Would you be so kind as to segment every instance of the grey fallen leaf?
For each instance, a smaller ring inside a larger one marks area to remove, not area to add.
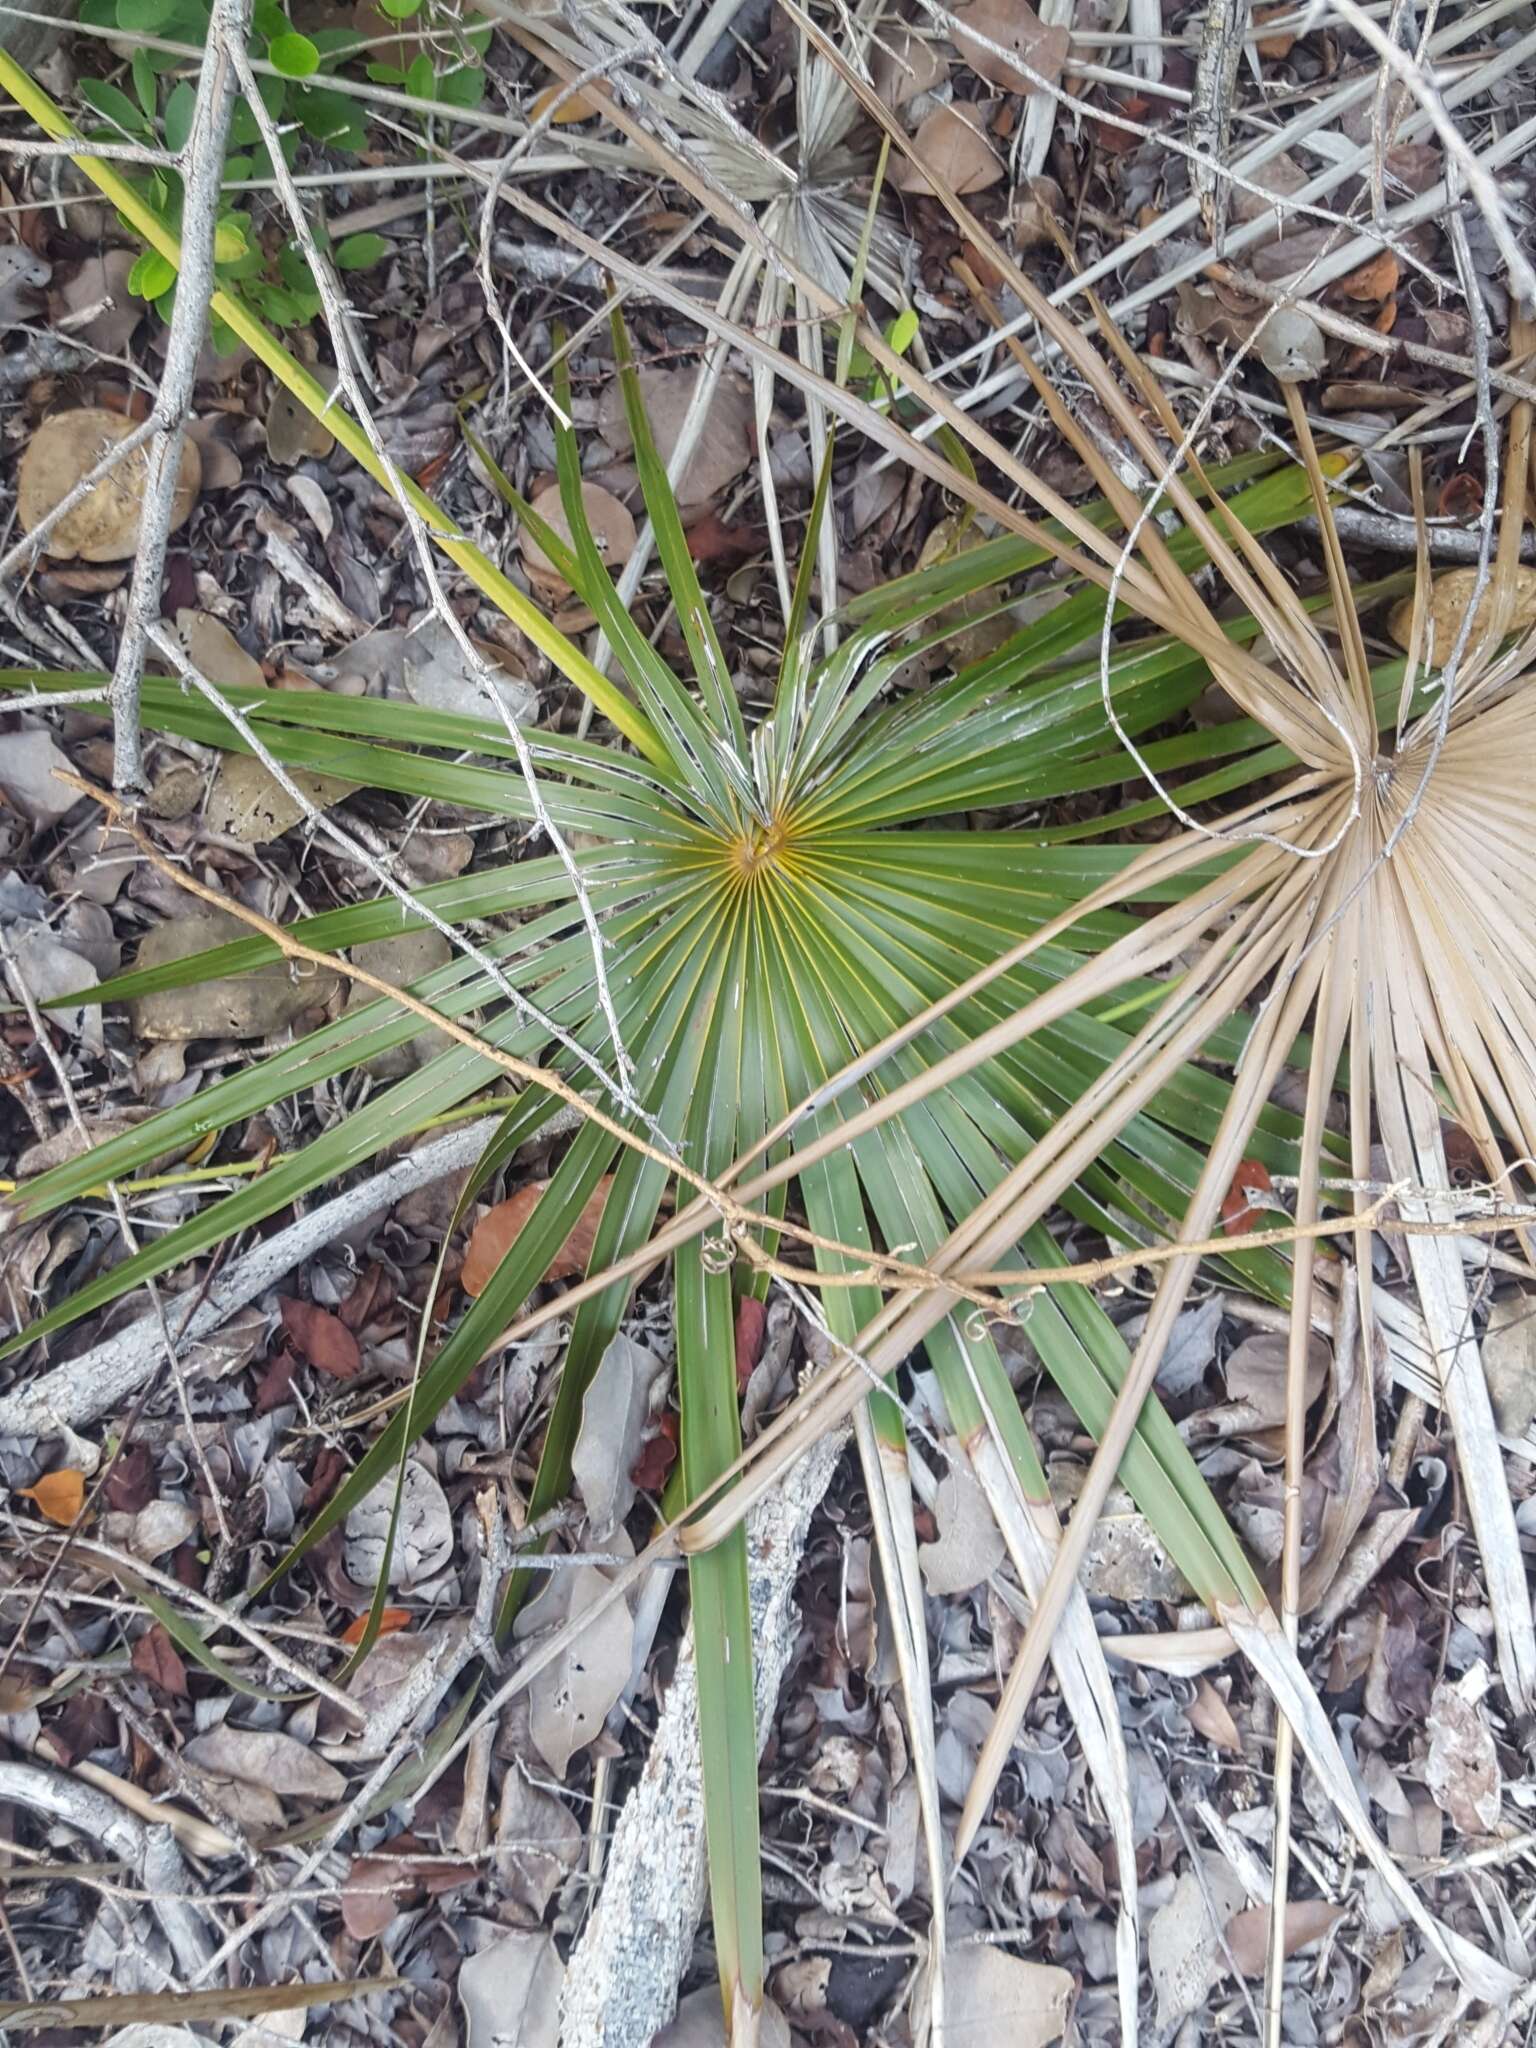
[[[1009,2048],[1046,2048],[1064,2032],[1075,1984],[1071,1973],[1061,1968],[1016,1958],[993,1946],[951,1944],[945,1954],[945,2037],[949,2048],[990,2048],[1005,2041]]]
[[[453,951],[441,933],[429,926],[419,930],[360,944],[350,949],[353,963],[394,987],[404,990],[447,963]],[[407,1042],[371,1056],[363,1065],[376,1079],[397,1079],[447,1050],[452,1042],[443,1032],[429,1027]],[[373,989],[359,982],[351,983],[345,1012],[351,1014],[381,1000]]]
[[[481,677],[466,659],[458,640],[445,621],[435,615],[405,637],[402,652],[402,671],[405,688],[413,701],[429,709],[482,718],[498,716]],[[536,723],[540,708],[538,692],[529,682],[508,672],[496,661],[482,654],[481,667],[509,714],[520,725]]]
[[[586,1836],[566,1803],[529,1780],[515,1762],[508,1766],[497,1814],[496,1838],[501,1854],[497,1865],[499,1881],[511,1898],[538,1919],[542,1918],[552,1895],[581,1860]]]
[[[517,1931],[463,1961],[458,1978],[458,1994],[466,2018],[465,2048],[556,2048],[559,2032],[559,1998],[566,1971],[550,1936],[542,1932]]]
[[[130,1027],[140,1039],[180,1042],[218,1038],[255,1039],[269,1036],[309,1009],[328,1002],[339,986],[335,974],[282,960],[240,976],[205,981],[140,997],[129,1003]],[[210,908],[192,907],[152,928],[141,942],[135,966],[153,968],[250,935],[249,928],[233,914]]]
[[[751,463],[753,451],[754,403],[751,388],[745,380],[726,373],[712,393],[694,444],[675,485],[680,507],[689,513],[711,505]],[[693,369],[644,366],[637,373],[647,425],[663,466],[671,463],[693,400],[696,373]],[[620,455],[628,454],[633,447],[620,379],[615,377],[604,390],[598,407],[598,429],[604,441]]]
[[[183,606],[175,614],[176,634],[190,662],[206,680],[217,685],[260,689],[266,687],[266,678],[260,664],[241,645],[227,626],[211,613]]]
[[[68,324],[66,330],[71,337],[106,356],[122,354],[147,306],[129,292],[127,281],[137,259],[133,251],[126,249],[106,249],[88,256],[75,276],[58,290],[65,321],[72,315],[90,315],[81,325]]]
[[[1231,1400],[1246,1409],[1244,1428],[1268,1428],[1282,1424],[1286,1414],[1289,1339],[1277,1333],[1260,1333],[1242,1341],[1225,1360],[1222,1370]],[[1331,1360],[1331,1348],[1323,1337],[1314,1332],[1309,1338],[1305,1370],[1305,1395],[1309,1407],[1322,1389]]]
[[[1170,1898],[1153,1914],[1147,1929],[1148,1964],[1158,1996],[1158,2026],[1166,2029],[1202,2007],[1208,1995],[1226,1969],[1219,1938],[1220,1930],[1245,1901],[1241,1882],[1227,1866],[1208,1856],[1204,1861],[1205,1885],[1188,1869],[1180,1877]]]
[[[0,333],[17,324],[36,320],[41,309],[35,294],[50,282],[52,266],[21,243],[0,244]]]
[[[407,1588],[432,1579],[450,1562],[454,1547],[453,1520],[444,1491],[432,1473],[415,1458],[406,1463],[398,1524],[388,1567],[388,1584],[394,1588]],[[389,1473],[352,1510],[346,1518],[345,1556],[348,1573],[359,1586],[372,1588],[383,1574],[386,1545],[396,1492],[395,1473]]]
[[[60,775],[74,775],[74,764],[56,745],[51,734],[43,728],[30,728],[8,735],[0,749],[0,788],[9,804],[36,825],[49,827],[81,801],[81,792],[59,779]]]
[[[402,628],[381,628],[364,635],[337,652],[333,659],[330,687],[334,693],[344,695],[366,694],[392,696],[405,695],[404,662],[408,636]]]
[[[147,1562],[152,1562],[176,1549],[200,1528],[200,1518],[196,1510],[181,1503],[156,1499],[148,1503],[135,1514],[128,1546],[136,1556]]]
[[[48,1002],[95,987],[100,980],[94,967],[79,953],[45,930],[35,929],[16,936],[12,941],[13,963],[9,978],[22,984],[39,1003]],[[98,1050],[102,1042],[100,1010],[83,1005],[61,1005],[48,1012],[72,1038],[81,1038],[91,1050]]]
[[[209,1775],[284,1797],[321,1802],[338,1801],[346,1793],[346,1780],[337,1769],[293,1737],[277,1731],[243,1729],[225,1724],[192,1739],[182,1751],[185,1761]]]
[[[1522,1294],[1494,1301],[1480,1349],[1498,1430],[1508,1438],[1522,1437],[1536,1416],[1536,1297]]]
[[[1439,1684],[1435,1689],[1428,1719],[1429,1748],[1424,1779],[1435,1801],[1463,1835],[1475,1836],[1492,1832],[1499,1820],[1502,1788],[1501,1771],[1491,1731],[1479,1700],[1467,1696],[1461,1685]]]
[[[263,762],[248,754],[222,755],[204,810],[204,825],[210,834],[248,845],[264,845],[281,836],[310,814],[304,803],[280,783]],[[358,786],[344,780],[293,767],[285,773],[312,809],[324,811],[353,793]]]
[[[1183,1310],[1177,1318],[1157,1371],[1156,1384],[1160,1393],[1169,1398],[1177,1398],[1191,1391],[1203,1378],[1214,1358],[1216,1340],[1226,1305],[1220,1296],[1213,1296],[1193,1307]],[[1134,1324],[1126,1330],[1130,1336]],[[1134,1320],[1144,1323],[1145,1317]]]
[[[229,2048],[279,2048],[280,2043],[301,2041],[304,2037],[309,2015],[303,2008],[293,2008],[286,2011],[273,2012],[254,2022],[237,2034],[229,2044]]]
[[[929,1595],[940,1596],[965,1592],[989,1579],[1002,1562],[1005,1550],[999,1529],[978,1483],[960,1461],[958,1446],[939,1488],[933,1510],[939,1532],[937,1540],[919,1547],[919,1562]]]
[[[137,2023],[113,2032],[102,2044],[102,2048],[207,2048],[206,2040],[181,2027],[156,2023]]]
[[[717,1986],[707,1984],[681,1999],[675,2019],[654,2038],[649,2048],[728,2048],[721,1997]],[[790,2048],[791,2038],[787,2020],[773,2000],[765,1997],[758,2037],[761,2048]]]
[[[1277,307],[1259,332],[1258,353],[1266,366],[1281,383],[1302,383],[1319,376],[1326,365],[1326,341],[1316,321],[1299,306]]]
[[[535,1675],[529,1687],[530,1729],[535,1746],[557,1776],[563,1780],[572,1755],[595,1739],[630,1677],[633,1646],[633,1622],[624,1600],[616,1600],[586,1626],[574,1632],[558,1654]],[[519,1615],[513,1632],[521,1641],[560,1628],[589,1609],[609,1591],[609,1581],[597,1566],[583,1565],[553,1570],[549,1587]]]
[[[601,1542],[632,1509],[637,1491],[629,1473],[639,1454],[653,1387],[665,1363],[647,1348],[620,1331],[608,1345],[584,1398],[580,1431],[572,1455],[572,1474],[588,1509],[594,1541]]]

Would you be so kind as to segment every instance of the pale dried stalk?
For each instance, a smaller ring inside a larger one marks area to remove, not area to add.
[[[215,241],[228,128],[236,97],[235,62],[247,32],[251,0],[213,0],[190,132],[183,152],[185,197],[180,228],[182,259],[161,381],[152,415],[154,430],[146,460],[135,561],[111,689],[114,724],[113,786],[123,794],[138,794],[144,785],[140,703],[147,634],[160,615],[165,560],[183,448],[185,422],[192,406],[215,276]]]

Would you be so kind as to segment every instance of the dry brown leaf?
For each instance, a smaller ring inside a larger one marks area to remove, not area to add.
[[[191,663],[207,680],[222,686],[265,687],[266,677],[259,663],[241,645],[226,625],[210,613],[182,607],[175,614],[176,633]]]
[[[621,569],[633,552],[637,536],[634,519],[620,500],[601,486],[583,480],[581,494],[586,519],[598,552],[611,572]],[[519,535],[524,566],[530,579],[547,599],[554,600],[571,593],[571,588],[527,529]],[[552,482],[539,491],[531,502],[533,509],[558,538],[570,546],[573,540],[561,500],[558,484]]]
[[[531,1183],[490,1210],[477,1224],[470,1238],[459,1280],[467,1293],[478,1297],[532,1214],[549,1183],[540,1181]],[[611,1184],[612,1176],[602,1176],[543,1278],[559,1281],[584,1275]]]
[[[1427,610],[1427,631],[1432,635],[1426,657],[1437,667],[1449,657],[1477,584],[1477,571],[1473,568],[1450,570],[1433,579]],[[1512,600],[1507,625],[1509,632],[1527,631],[1536,621],[1536,568],[1518,566],[1513,569],[1510,586]],[[1405,599],[1394,608],[1389,620],[1389,632],[1398,646],[1406,650],[1411,642],[1412,601]],[[1491,578],[1480,601],[1468,647],[1469,653],[1491,620],[1493,590]]]
[[[1480,1350],[1498,1427],[1506,1437],[1522,1437],[1536,1415],[1536,1298],[1521,1294],[1494,1302]]]
[[[1263,1977],[1266,1968],[1269,1942],[1270,1908],[1266,1905],[1239,1911],[1226,1924],[1225,1935],[1232,1957],[1240,1973],[1247,1978]],[[1287,1958],[1327,1934],[1344,1915],[1345,1908],[1320,1899],[1291,1901],[1286,1904],[1283,1937],[1283,1954]]]
[[[410,1610],[386,1606],[381,1612],[379,1623],[379,1637],[385,1636],[407,1628],[412,1618]],[[369,1618],[368,1613],[358,1615],[343,1631],[339,1639],[345,1645],[354,1646],[360,1642],[366,1632]]]
[[[946,2005],[945,2037],[951,2048],[990,2048],[1005,2041],[1009,2048],[1045,2048],[1063,2034],[1075,1986],[1071,1973],[1058,1967],[1016,1958],[995,1947],[954,1945],[947,1950],[945,1961]]]
[[[341,1799],[346,1793],[346,1780],[337,1769],[292,1736],[276,1731],[244,1729],[223,1724],[191,1739],[182,1752],[187,1763],[213,1777],[237,1783],[286,1798],[329,1802]]]
[[[30,534],[96,466],[109,449],[135,432],[135,422],[100,407],[51,415],[39,425],[22,455],[17,478],[17,510],[23,529]],[[46,544],[48,555],[96,563],[126,560],[136,551],[147,466],[147,449],[142,446],[125,457],[67,513],[49,535]],[[185,524],[196,500],[201,480],[201,460],[194,442],[183,438],[171,516],[172,531]]]
[[[955,42],[961,56],[979,76],[1011,93],[1028,94],[1040,89],[1035,80],[976,39],[981,36],[1015,57],[1050,84],[1058,82],[1069,50],[1070,32],[1064,25],[1045,26],[1026,0],[972,0],[970,4],[955,11]]]
[[[266,845],[308,816],[305,805],[278,781],[264,763],[252,755],[223,754],[204,811],[204,822],[209,833],[247,845]],[[298,768],[287,769],[288,778],[313,808],[324,811],[352,794],[357,786],[342,780]]]
[[[360,1370],[362,1361],[357,1339],[339,1317],[313,1303],[282,1296],[279,1305],[284,1330],[295,1350],[316,1369],[338,1380],[349,1380]]]
[[[133,1644],[130,1655],[132,1668],[146,1678],[151,1685],[168,1697],[185,1698],[189,1695],[186,1667],[168,1632],[157,1620]]]
[[[1400,265],[1391,250],[1383,249],[1340,280],[1335,288],[1340,295],[1354,300],[1373,302],[1387,298],[1396,290],[1400,277]]]
[[[1198,1680],[1195,1698],[1186,1710],[1186,1718],[1190,1726],[1217,1747],[1232,1753],[1241,1753],[1242,1746],[1240,1734],[1226,1702],[1208,1679],[1203,1677]]]
[[[17,1490],[22,1498],[30,1499],[45,1518],[59,1526],[70,1526],[83,1509],[85,1494],[85,1474],[73,1468],[62,1468],[42,1476],[34,1487]]]
[[[535,1674],[529,1685],[530,1731],[534,1743],[556,1777],[564,1779],[572,1755],[595,1740],[629,1679],[635,1629],[628,1608],[618,1599],[565,1640],[556,1655]],[[595,1565],[574,1564],[549,1574],[551,1583],[518,1617],[513,1630],[519,1642],[556,1632],[582,1617],[611,1590],[607,1576]]]
[[[580,90],[569,91],[564,83],[558,81],[544,89],[537,95],[529,110],[529,118],[533,121],[547,119],[549,126],[575,125],[592,118],[602,111],[602,101]]]
[[[1294,30],[1283,30],[1267,35],[1255,35],[1254,47],[1260,56],[1272,60],[1280,60],[1289,54],[1297,38]],[[1295,9],[1289,0],[1279,0],[1279,4],[1255,8],[1252,17],[1255,29],[1272,20],[1295,14]]]
[[[971,108],[950,105],[935,110],[920,125],[912,144],[921,163],[928,166],[961,197],[987,188],[1003,177],[1003,166]],[[920,166],[904,158],[892,161],[888,181],[900,192],[919,193],[931,191],[931,185]]]
[[[335,446],[335,437],[323,423],[282,384],[274,380],[265,426],[268,451],[274,461],[285,467],[292,467],[306,459],[324,460]],[[309,366],[312,374],[329,390],[335,383],[335,370],[316,362]]]
[[[935,42],[907,24],[893,24],[879,35],[870,73],[874,88],[887,107],[894,112],[914,98],[942,84],[948,76],[948,63]]]

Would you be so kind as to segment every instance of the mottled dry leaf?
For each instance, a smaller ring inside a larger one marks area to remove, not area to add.
[[[584,480],[580,488],[586,520],[600,555],[611,573],[620,570],[633,552],[637,536],[634,519],[622,502],[603,487]],[[557,599],[570,594],[570,587],[529,531],[524,530],[519,537],[524,566],[530,579],[546,598]],[[558,484],[550,483],[531,500],[533,509],[560,540],[571,546],[571,530],[562,505]]]
[[[280,1732],[238,1728],[224,1724],[190,1740],[182,1753],[186,1762],[209,1775],[273,1793],[281,1797],[324,1802],[337,1802],[346,1792],[346,1781],[338,1770],[293,1737]]]
[[[31,533],[97,465],[108,450],[135,432],[135,422],[99,407],[51,415],[37,428],[23,453],[17,477],[17,510],[24,531]],[[90,563],[129,560],[136,551],[148,453],[142,446],[120,460],[59,522],[46,541],[47,554],[64,559],[79,557]],[[171,530],[179,529],[189,517],[199,489],[202,465],[195,443],[183,439],[172,509]]]
[[[303,797],[312,809],[324,811],[354,792],[357,786],[342,779],[295,768],[286,771],[299,797],[283,786],[262,761],[248,754],[222,755],[205,808],[204,822],[210,834],[246,845],[264,845],[277,838],[309,815]]]
[[[937,1541],[920,1546],[919,1561],[928,1594],[938,1597],[965,1592],[989,1579],[1004,1559],[1004,1546],[999,1529],[979,1485],[969,1471],[958,1463],[958,1450],[938,1490],[933,1510],[938,1526]]]
[[[280,1297],[280,1310],[283,1328],[295,1351],[316,1369],[338,1380],[349,1380],[361,1369],[361,1355],[356,1338],[338,1316],[313,1303],[290,1297]]]
[[[1243,1977],[1258,1978],[1265,1974],[1269,1943],[1270,1909],[1267,1905],[1241,1910],[1228,1921],[1224,1932],[1233,1960]],[[1283,1953],[1287,1958],[1327,1934],[1344,1915],[1344,1908],[1324,1900],[1289,1901],[1285,1910]]]
[[[147,1562],[152,1562],[177,1549],[200,1529],[200,1517],[197,1510],[184,1503],[156,1499],[150,1501],[135,1514],[128,1545],[135,1555]]]
[[[596,1738],[630,1676],[634,1627],[625,1602],[617,1599],[589,1624],[573,1633],[559,1653],[535,1675],[529,1687],[530,1729],[535,1744],[553,1771],[563,1780],[571,1756]],[[583,1614],[609,1591],[609,1581],[596,1566],[581,1565],[553,1570],[549,1588],[520,1613],[513,1633],[522,1641],[561,1627]]]
[[[927,166],[959,196],[975,193],[996,183],[1004,174],[1003,165],[983,131],[978,116],[968,107],[946,106],[937,109],[925,118],[912,141],[919,163]],[[917,163],[893,157],[887,179],[898,190],[911,193],[931,192],[931,183]]]
[[[532,1214],[549,1183],[540,1181],[531,1183],[490,1210],[476,1225],[470,1238],[459,1280],[470,1296],[479,1296]],[[578,1277],[585,1273],[603,1208],[612,1185],[612,1175],[601,1178],[543,1278],[556,1281]]]
[[[441,1485],[427,1468],[413,1457],[405,1466],[399,1517],[388,1565],[388,1585],[405,1588],[431,1579],[449,1563],[454,1547],[453,1518]],[[385,1552],[396,1493],[396,1475],[390,1472],[347,1515],[345,1553],[347,1572],[358,1586],[375,1586],[384,1574]]]
[[[1266,1428],[1282,1424],[1286,1415],[1288,1339],[1277,1333],[1259,1333],[1238,1344],[1222,1365],[1230,1398],[1248,1410],[1247,1427]],[[1309,1338],[1305,1368],[1305,1397],[1309,1407],[1322,1390],[1331,1360],[1331,1349],[1324,1338],[1314,1332]]]
[[[63,1468],[42,1476],[34,1487],[18,1490],[21,1497],[31,1500],[45,1519],[59,1526],[70,1526],[83,1509],[85,1494],[85,1478],[83,1473],[72,1468]]]
[[[960,54],[979,76],[1011,93],[1028,94],[1041,89],[1035,80],[1007,59],[1011,55],[1051,85],[1059,80],[1070,46],[1070,33],[1064,25],[1045,26],[1026,0],[971,0],[971,4],[955,10],[955,41]],[[980,37],[999,49],[986,48]]]
[[[1219,1937],[1222,1926],[1243,1903],[1242,1885],[1228,1866],[1213,1856],[1204,1860],[1205,1884],[1189,1869],[1180,1876],[1171,1897],[1149,1920],[1147,1935],[1148,1964],[1158,1996],[1158,2026],[1166,2029],[1200,2008],[1226,1968]]]
[[[464,2048],[555,2048],[559,2033],[559,1996],[565,1973],[563,1964],[549,1934],[518,1931],[465,1960],[460,1969],[457,1986],[466,2024]]]
[[[1536,1297],[1522,1294],[1494,1302],[1480,1350],[1499,1431],[1512,1439],[1523,1436],[1536,1415]]]
[[[1428,1719],[1429,1749],[1424,1779],[1434,1799],[1462,1834],[1474,1836],[1491,1832],[1498,1823],[1501,1800],[1501,1773],[1493,1738],[1481,1706],[1457,1686],[1443,1683],[1436,1687]]]

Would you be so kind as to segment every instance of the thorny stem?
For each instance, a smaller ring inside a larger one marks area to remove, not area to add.
[[[114,733],[113,783],[118,793],[135,796],[143,789],[143,747],[140,726],[140,702],[148,628],[159,618],[167,547],[184,444],[184,423],[193,401],[215,273],[215,242],[226,141],[236,96],[234,62],[247,30],[251,0],[213,0],[205,58],[199,75],[191,129],[180,157],[186,189],[180,229],[182,256],[162,378],[152,416],[156,429],[148,450],[136,560],[126,608],[123,634],[111,687]]]

